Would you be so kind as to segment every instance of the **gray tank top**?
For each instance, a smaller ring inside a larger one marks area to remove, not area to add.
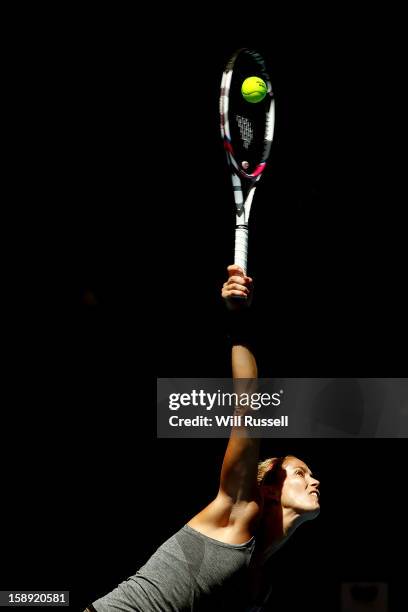
[[[250,604],[249,566],[255,547],[255,537],[244,543],[235,545],[223,543],[200,533],[188,525],[184,525],[180,530],[160,546],[148,561],[138,571],[107,595],[95,601],[93,605],[97,612],[208,612],[243,612]]]

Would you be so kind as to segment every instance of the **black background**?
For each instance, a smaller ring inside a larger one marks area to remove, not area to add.
[[[51,278],[62,282],[62,306],[48,290],[46,310],[29,318],[28,331],[12,354],[16,377],[12,416],[4,469],[5,489],[10,492],[3,506],[6,536],[1,571],[2,588],[70,589],[74,609],[80,609],[135,571],[160,544],[214,496],[226,441],[155,439],[155,377],[229,376],[224,311],[218,294],[233,253],[233,200],[218,128],[218,90],[224,64],[234,50],[244,45],[260,49],[270,65],[276,97],[276,131],[270,162],[256,194],[251,217],[250,270],[256,285],[253,309],[260,344],[258,357],[263,376],[402,376],[403,362],[399,349],[407,344],[403,301],[405,248],[403,156],[400,149],[404,131],[401,68],[402,46],[397,17],[311,10],[285,14],[274,7],[249,19],[229,11],[161,9],[155,16],[105,13],[54,15],[35,40],[32,69],[36,71],[39,98],[43,97],[42,78],[55,93],[44,110],[53,137],[61,150],[61,163],[52,164],[52,194],[61,215],[51,220],[53,242],[63,242],[64,264],[51,263]],[[390,583],[393,611],[404,607],[398,553],[405,553],[401,541],[406,481],[404,440],[295,440],[264,443],[264,456],[290,452],[305,459],[322,480],[322,513],[318,520],[303,527],[276,557],[274,611],[313,605],[314,609],[339,610],[339,584],[348,580],[382,580]],[[89,289],[98,304],[87,307],[83,296]]]

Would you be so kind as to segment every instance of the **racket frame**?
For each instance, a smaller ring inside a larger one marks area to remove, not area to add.
[[[255,190],[265,168],[269,156],[273,138],[275,121],[275,102],[270,78],[263,58],[258,52],[247,48],[241,48],[236,51],[228,62],[222,75],[220,99],[220,118],[221,134],[231,176],[236,212],[234,263],[242,268],[245,275],[247,272],[248,248],[248,223]],[[242,52],[250,55],[257,65],[259,74],[267,86],[267,107],[265,113],[264,145],[260,161],[251,173],[247,173],[236,158],[231,138],[229,110],[229,95],[235,62]]]

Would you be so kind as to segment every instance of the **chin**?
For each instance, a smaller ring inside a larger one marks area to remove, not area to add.
[[[307,512],[307,520],[312,520],[316,518],[320,513],[320,506],[318,506],[315,508]]]

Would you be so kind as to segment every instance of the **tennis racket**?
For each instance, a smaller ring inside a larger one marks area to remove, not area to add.
[[[251,207],[257,185],[265,168],[272,144],[275,119],[275,105],[270,78],[263,58],[258,52],[243,47],[235,52],[227,64],[222,77],[220,99],[220,115],[221,133],[230,171],[236,210],[235,242],[234,263],[238,265],[247,273],[248,246],[248,224]],[[264,80],[268,92],[262,101],[255,103],[247,102],[242,95],[241,86],[245,79],[256,75]]]

